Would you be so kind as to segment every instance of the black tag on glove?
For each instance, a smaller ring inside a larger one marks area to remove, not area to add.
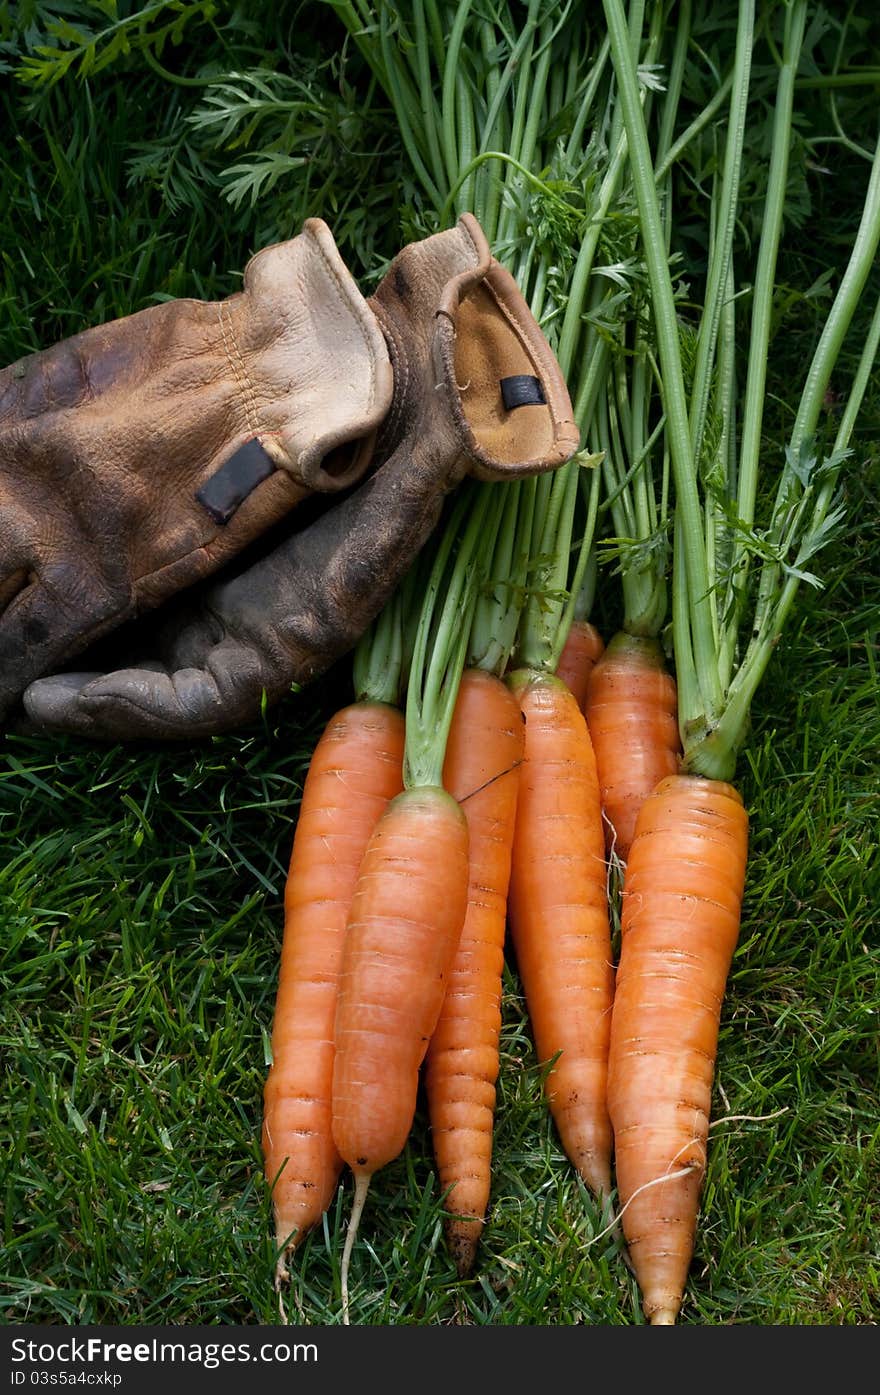
[[[275,471],[276,466],[256,438],[252,438],[237,449],[196,492],[196,497],[216,523],[226,524],[241,504],[255,488]]]
[[[523,374],[509,376],[500,380],[502,398],[505,409],[509,411],[522,406],[531,405],[546,405],[546,399],[539,379],[533,375]]]

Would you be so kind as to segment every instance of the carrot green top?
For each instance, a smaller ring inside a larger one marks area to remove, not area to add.
[[[446,744],[467,652],[475,604],[492,555],[504,494],[498,486],[478,486],[467,480],[459,489],[452,511],[440,534],[417,619],[408,674],[405,717],[404,787],[441,786]]]
[[[754,0],[738,0],[731,62],[722,76],[707,54],[710,96],[683,131],[678,120],[681,93],[702,53],[697,6],[683,0],[669,26],[667,5],[605,0],[602,7],[425,0],[331,0],[395,110],[423,217],[445,225],[466,208],[477,215],[498,258],[512,271],[560,360],[586,447],[603,458],[602,526],[610,519],[612,536],[599,539],[601,563],[613,556],[622,581],[626,627],[636,634],[657,634],[666,622],[669,549],[672,553],[671,623],[685,768],[730,779],[746,732],[750,706],[801,584],[818,584],[809,564],[842,523],[836,488],[878,347],[878,316],[868,331],[833,443],[816,440],[822,402],[876,255],[880,230],[880,145],[871,156],[862,223],[838,279],[822,333],[804,377],[786,447],[768,456],[763,444],[767,368],[781,235],[788,207],[789,163],[797,129],[798,70],[810,41],[808,0],[757,9]],[[537,490],[532,501],[531,557],[517,661],[550,666],[555,622],[577,577],[562,578],[561,555],[579,541],[567,535],[573,465]],[[675,174],[692,152],[712,151],[690,184],[687,216],[706,245],[705,277],[684,295],[677,278]],[[742,246],[736,231],[744,215],[757,222],[755,264],[741,280]],[[747,156],[764,196],[762,216],[754,220],[755,184],[742,178]],[[775,494],[767,522],[758,526],[757,500]],[[740,357],[746,361],[742,401],[735,371]],[[739,333],[745,306],[751,313],[746,335]],[[752,123],[760,111],[761,140]]]
[[[775,500],[766,530],[755,529],[769,325],[785,199],[795,80],[806,24],[806,0],[787,5],[775,96],[768,184],[753,291],[745,399],[737,424],[732,376],[724,367],[731,350],[727,311],[734,298],[733,233],[738,210],[754,32],[754,4],[739,5],[735,58],[729,88],[729,116],[719,191],[714,201],[705,294],[696,334],[696,355],[686,388],[679,326],[658,192],[657,164],[650,148],[633,43],[622,0],[603,0],[640,221],[641,239],[651,296],[676,507],[673,555],[673,638],[685,769],[717,779],[731,779],[747,727],[751,703],[782,630],[799,584],[816,582],[805,565],[829,540],[843,516],[835,505],[835,489],[880,339],[880,308],[875,312],[831,452],[821,459],[815,439],[823,398],[880,243],[880,140],[873,155],[861,223],[804,380],[783,460],[778,464]],[[712,391],[722,428],[718,447],[707,457],[707,424]],[[740,658],[739,639],[754,595],[749,640]],[[756,586],[747,586],[752,561],[757,561]]]

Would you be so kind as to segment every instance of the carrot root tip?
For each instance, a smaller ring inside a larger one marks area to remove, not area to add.
[[[679,1309],[672,1307],[657,1309],[650,1317],[650,1325],[675,1325]]]
[[[274,1273],[274,1284],[276,1292],[280,1292],[285,1283],[289,1280],[290,1276],[286,1261],[286,1252],[282,1251],[277,1260]]]
[[[342,1306],[342,1321],[344,1325],[350,1325],[349,1312],[349,1292],[348,1277],[352,1252],[371,1179],[371,1173],[355,1172],[355,1188],[350,1219],[343,1252],[340,1271]]]
[[[447,1233],[447,1243],[458,1277],[462,1279],[469,1277],[474,1267],[478,1243],[475,1236],[468,1234],[464,1234],[450,1227]]]

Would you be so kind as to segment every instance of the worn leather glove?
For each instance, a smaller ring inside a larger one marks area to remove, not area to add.
[[[377,427],[391,405],[392,373],[384,337],[323,222],[312,218],[297,237],[259,252],[246,267],[243,291],[220,302],[172,301],[95,328],[18,362],[0,373],[0,719],[32,679],[55,669],[101,634],[211,573],[314,491],[340,491],[361,476],[370,460]]]
[[[25,693],[26,712],[41,727],[102,737],[189,738],[231,729],[258,716],[263,698],[273,704],[295,683],[305,684],[351,648],[391,594],[436,524],[445,495],[467,473],[491,481],[553,468],[570,458],[580,443],[569,397],[558,363],[511,276],[492,257],[479,223],[466,213],[456,227],[405,247],[391,264],[370,305],[385,333],[394,373],[394,400],[378,437],[375,471],[303,528],[293,525],[282,541],[246,569],[174,602],[138,666],[107,673],[71,673],[37,681]]]

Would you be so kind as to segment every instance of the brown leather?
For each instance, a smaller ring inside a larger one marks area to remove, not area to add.
[[[392,263],[370,304],[385,333],[395,378],[392,405],[378,435],[374,467],[362,483],[326,505],[316,519],[298,528],[295,514],[283,537],[248,566],[166,606],[148,632],[139,621],[128,652],[111,672],[87,670],[41,679],[25,692],[26,712],[41,727],[101,737],[193,738],[233,728],[258,718],[263,701],[275,703],[296,683],[308,683],[351,648],[388,599],[438,522],[445,497],[466,472],[498,481],[553,468],[568,459],[580,445],[570,401],[558,364],[513,280],[492,258],[483,232],[474,218],[465,214],[456,227],[404,248]],[[503,382],[511,377],[527,379],[528,405],[505,408]]]
[[[510,273],[493,258],[485,235],[475,216],[465,213],[453,229],[407,246],[397,255],[370,303],[388,338],[394,372],[394,399],[386,430],[396,438],[416,439],[430,418],[431,448],[451,462],[451,474],[459,478],[466,472],[486,480],[516,477],[552,468],[570,458],[579,447],[579,432],[560,366]],[[539,381],[545,402],[507,410],[503,403],[502,382],[514,376],[531,376]],[[432,376],[434,391],[424,391]]]
[[[323,221],[310,219],[297,237],[259,252],[246,267],[242,291],[221,302],[176,300],[97,327],[11,365],[0,374],[0,715],[32,678],[53,669],[98,636],[215,570],[314,491],[337,493],[359,479],[371,461],[376,429],[390,406],[392,375],[384,338]]]

